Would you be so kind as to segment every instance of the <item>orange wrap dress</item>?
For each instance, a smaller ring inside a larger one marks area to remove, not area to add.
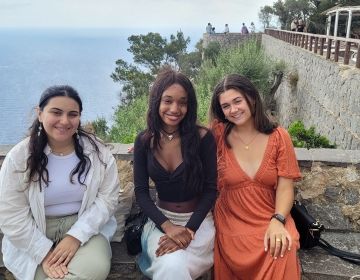
[[[217,123],[214,127],[214,132],[217,143],[218,163],[218,180],[219,196],[215,205],[214,214],[216,231],[214,257],[215,280],[233,280],[237,279],[246,280],[275,280],[286,279],[293,280],[300,279],[300,268],[297,253],[299,246],[299,235],[290,214],[287,218],[285,227],[292,237],[292,247],[290,251],[286,251],[283,257],[279,257],[275,260],[269,253],[264,251],[264,237],[271,218],[275,211],[275,199],[278,176],[298,180],[301,176],[294,150],[290,137],[286,130],[280,127],[276,128],[269,137],[266,149],[261,164],[254,178],[250,178],[241,168],[231,148],[226,147],[223,136],[224,128],[224,123]]]

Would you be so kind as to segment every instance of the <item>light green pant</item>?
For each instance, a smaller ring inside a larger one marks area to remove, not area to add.
[[[103,235],[99,234],[94,236],[84,245],[79,248],[75,255],[69,263],[67,267],[69,272],[63,279],[66,280],[105,280],[109,274],[111,262],[111,249],[109,243]],[[77,215],[62,217],[52,217],[46,219],[46,236],[56,244],[61,241],[61,240],[66,233],[77,220]],[[39,265],[36,271],[34,280],[50,280],[44,272],[41,265]]]

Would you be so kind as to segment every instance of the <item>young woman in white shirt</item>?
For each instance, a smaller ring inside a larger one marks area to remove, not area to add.
[[[44,91],[40,99],[37,109],[37,117],[30,128],[30,136],[13,147],[4,160],[0,173],[0,228],[4,235],[2,246],[4,264],[15,277],[22,280],[59,279],[106,279],[110,269],[111,259],[111,250],[109,242],[116,229],[116,222],[113,216],[117,206],[119,185],[116,161],[107,147],[94,136],[81,128],[80,119],[82,108],[82,102],[77,92],[71,86],[53,86]]]

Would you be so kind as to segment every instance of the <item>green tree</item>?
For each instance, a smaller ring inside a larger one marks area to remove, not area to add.
[[[274,12],[273,8],[270,6],[266,5],[266,6],[260,8],[260,11],[258,15],[259,18],[261,23],[263,24],[264,29],[269,27],[272,19],[272,15]]]
[[[110,137],[113,142],[126,143],[133,143],[137,134],[146,127],[146,114],[148,106],[148,97],[144,95],[137,97],[133,102],[128,104],[120,106],[116,109],[114,117],[114,123],[110,130]]]
[[[149,69],[152,74],[157,72],[161,64],[164,59],[166,48],[166,39],[161,37],[160,33],[153,33],[151,32],[146,35],[133,35],[128,38],[130,44],[130,48],[127,50],[132,53],[134,62],[142,65]]]
[[[199,108],[198,112],[199,120],[203,123],[207,123],[208,114],[208,110],[212,93],[215,86],[226,74],[237,73],[246,76],[252,81],[263,96],[269,94],[273,83],[273,67],[278,64],[265,55],[266,54],[256,40],[250,40],[237,47],[226,49],[221,49],[215,64],[209,59],[204,61],[195,82],[198,99]]]
[[[108,142],[109,138],[108,131],[109,133],[109,128],[107,125],[106,119],[103,117],[99,117],[101,118],[97,118],[94,122],[93,120],[90,124],[91,128],[92,127],[94,134],[106,142]]]
[[[180,56],[182,56],[186,54],[187,45],[190,43],[190,39],[188,36],[185,40],[184,34],[181,32],[177,32],[176,36],[172,35],[170,37],[170,42],[166,45],[165,49],[166,59],[166,63],[170,63],[175,69],[179,69],[179,64]]]
[[[287,0],[283,1],[281,0],[277,0],[273,5],[273,14],[277,16],[280,22],[282,29],[289,29],[291,21],[295,18],[301,18],[307,20],[316,10],[316,6],[318,2],[314,0]]]
[[[282,0],[277,0],[273,5],[273,14],[277,16],[281,25],[281,29],[286,29],[288,23],[290,18],[287,10],[286,9],[285,5]]]
[[[111,76],[114,82],[120,83],[122,87],[120,96],[123,105],[131,103],[136,98],[143,95],[147,95],[149,90],[149,86],[154,79],[159,69],[165,65],[170,65],[175,68],[179,68],[180,62],[179,64],[180,57],[186,53],[186,48],[190,41],[189,37],[185,38],[184,34],[179,30],[176,35],[170,35],[170,43],[158,33],[153,33],[151,32],[146,35],[133,35],[128,38],[130,45],[128,51],[132,53],[134,62],[141,67],[131,64],[130,64],[121,59],[117,60],[115,69]]]
[[[213,64],[214,65],[216,65],[216,60],[218,56],[219,55],[221,50],[221,46],[219,42],[217,41],[211,41],[213,42],[209,42],[208,46],[204,49],[204,59],[210,60]]]
[[[115,72],[111,74],[111,78],[112,78],[114,82],[119,82],[122,86],[122,90],[120,95],[121,103],[123,104],[127,104],[131,102],[136,98],[143,95],[148,93],[149,89],[149,85],[154,79],[152,74],[141,70],[137,67],[133,65],[128,63],[121,59],[116,61],[116,65]]]

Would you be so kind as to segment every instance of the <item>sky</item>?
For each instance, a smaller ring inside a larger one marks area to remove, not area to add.
[[[205,29],[206,24],[210,21],[218,33],[223,31],[225,23],[229,24],[231,32],[239,32],[243,21],[248,25],[253,21],[257,28],[261,26],[257,15],[261,6],[273,4],[274,0],[149,0],[0,0],[0,27],[33,28],[127,28],[170,28],[174,29],[201,28]]]

